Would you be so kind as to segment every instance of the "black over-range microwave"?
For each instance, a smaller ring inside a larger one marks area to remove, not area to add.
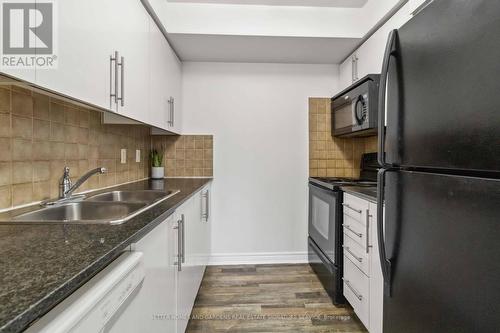
[[[361,79],[332,98],[331,108],[332,114],[332,135],[343,137],[366,136],[377,135],[378,104],[379,84],[380,74],[370,74]]]

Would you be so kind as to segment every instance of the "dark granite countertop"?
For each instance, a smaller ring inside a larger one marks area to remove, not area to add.
[[[361,198],[369,201],[376,204],[377,202],[377,188],[375,187],[370,187],[350,186],[342,186],[341,188],[344,192]]]
[[[31,323],[46,313],[113,261],[128,246],[141,238],[175,211],[174,210],[211,180],[198,178],[172,179],[161,181],[142,181],[116,187],[112,189],[152,189],[158,189],[158,185],[166,189],[180,189],[179,193],[121,225],[57,224],[50,225],[16,224],[0,224],[0,332],[21,332]],[[94,193],[111,191],[111,189],[105,189]]]

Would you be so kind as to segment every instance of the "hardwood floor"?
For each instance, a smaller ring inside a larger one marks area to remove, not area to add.
[[[295,265],[259,265],[213,266],[207,267],[192,313],[186,332],[193,333],[212,332],[366,332],[364,327],[357,318],[349,306],[338,307],[333,305],[318,279],[307,264]]]

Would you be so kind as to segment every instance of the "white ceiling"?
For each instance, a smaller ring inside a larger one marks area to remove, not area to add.
[[[163,24],[169,40],[182,61],[245,62],[324,64],[338,64],[348,56],[367,32],[397,3],[405,0],[167,0],[148,0]]]
[[[368,0],[167,0],[168,2],[189,3],[201,3],[224,4],[247,5],[261,5],[284,6],[294,6],[317,7],[333,7],[356,8],[361,8],[366,4]]]
[[[183,34],[169,34],[169,39],[180,58],[184,61],[261,63],[297,63],[320,64],[335,64],[340,62],[352,49],[359,40],[355,38],[322,38],[288,37],[250,36],[218,35]]]

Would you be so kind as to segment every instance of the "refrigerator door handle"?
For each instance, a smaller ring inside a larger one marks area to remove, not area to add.
[[[377,234],[379,249],[379,254],[384,282],[385,287],[384,290],[389,297],[391,296],[391,261],[387,258],[385,245],[384,234],[384,198],[385,176],[386,172],[390,171],[394,171],[396,169],[380,169],[378,173],[377,201]]]
[[[387,79],[389,70],[390,58],[395,55],[396,51],[396,43],[398,35],[398,31],[395,29],[390,32],[387,43],[384,57],[383,61],[382,70],[380,78],[379,94],[378,117],[378,161],[381,167],[390,167],[391,165],[386,162],[385,155],[385,120],[386,98]]]

